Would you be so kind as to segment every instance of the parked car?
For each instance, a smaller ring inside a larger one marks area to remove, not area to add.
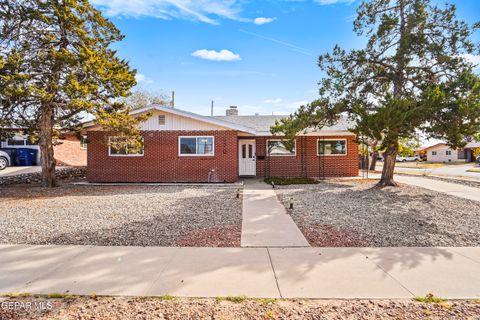
[[[420,160],[418,156],[413,156],[407,157],[401,156],[397,156],[396,161],[399,162],[415,162]]]
[[[11,165],[11,160],[9,154],[5,152],[0,150],[0,170],[4,170],[5,169],[9,166]]]

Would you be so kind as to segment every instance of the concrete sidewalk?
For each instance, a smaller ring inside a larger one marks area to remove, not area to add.
[[[401,175],[395,175],[394,179],[398,182],[425,188],[430,190],[444,193],[450,195],[475,201],[480,201],[480,188],[471,187],[455,183],[451,183],[438,180],[430,179],[421,177]],[[380,175],[375,174],[370,177],[380,178]]]
[[[453,299],[457,298],[474,299],[480,298],[480,248],[189,248],[131,247],[48,246],[0,245],[0,294],[15,292],[26,292],[34,294],[63,293],[89,295],[156,296],[167,295],[190,297],[239,296],[273,298],[410,298],[431,293],[441,297]]]
[[[262,181],[256,180],[246,180],[243,192],[243,199],[241,245],[243,247],[309,247],[309,244],[291,217],[287,213],[285,207],[279,201],[273,188]]]

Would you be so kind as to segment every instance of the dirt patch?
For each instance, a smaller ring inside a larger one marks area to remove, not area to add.
[[[369,245],[373,241],[368,240],[352,231],[339,229],[332,226],[326,225],[314,224],[310,225],[307,224],[299,226],[302,231],[308,242],[312,245],[320,247],[365,247]]]
[[[193,230],[188,233],[177,241],[177,245],[183,247],[240,247],[241,229],[236,226],[226,226],[221,228],[215,227],[203,229]]]
[[[0,319],[58,319],[62,320],[73,319],[239,319],[337,319],[476,319],[480,313],[480,304],[470,301],[452,301],[444,305],[417,302],[409,300],[289,300],[247,299],[240,303],[210,299],[174,299],[169,298],[79,298],[64,300],[51,300],[53,310],[46,312],[18,310],[17,311],[0,309]]]

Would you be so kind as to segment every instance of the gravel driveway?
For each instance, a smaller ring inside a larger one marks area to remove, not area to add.
[[[397,188],[387,188],[381,189],[373,188],[374,182],[361,180],[351,181],[331,181],[313,185],[277,187],[277,194],[286,207],[293,196],[294,208],[291,212],[293,218],[311,244],[315,246],[334,247],[355,247],[376,246],[380,247],[423,246],[480,246],[480,203],[427,190],[422,188],[404,185]]]
[[[20,186],[0,187],[0,243],[17,244],[43,244],[152,246],[218,246],[227,247],[240,245],[241,219],[241,199],[236,198],[236,189],[229,188],[146,186],[83,186],[64,185],[58,188],[49,190],[30,186]]]

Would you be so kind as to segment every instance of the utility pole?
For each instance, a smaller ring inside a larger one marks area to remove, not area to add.
[[[212,100],[211,103],[211,117],[213,117],[214,113],[214,100]]]
[[[172,91],[171,100],[171,107],[174,108],[175,106],[175,91]]]

